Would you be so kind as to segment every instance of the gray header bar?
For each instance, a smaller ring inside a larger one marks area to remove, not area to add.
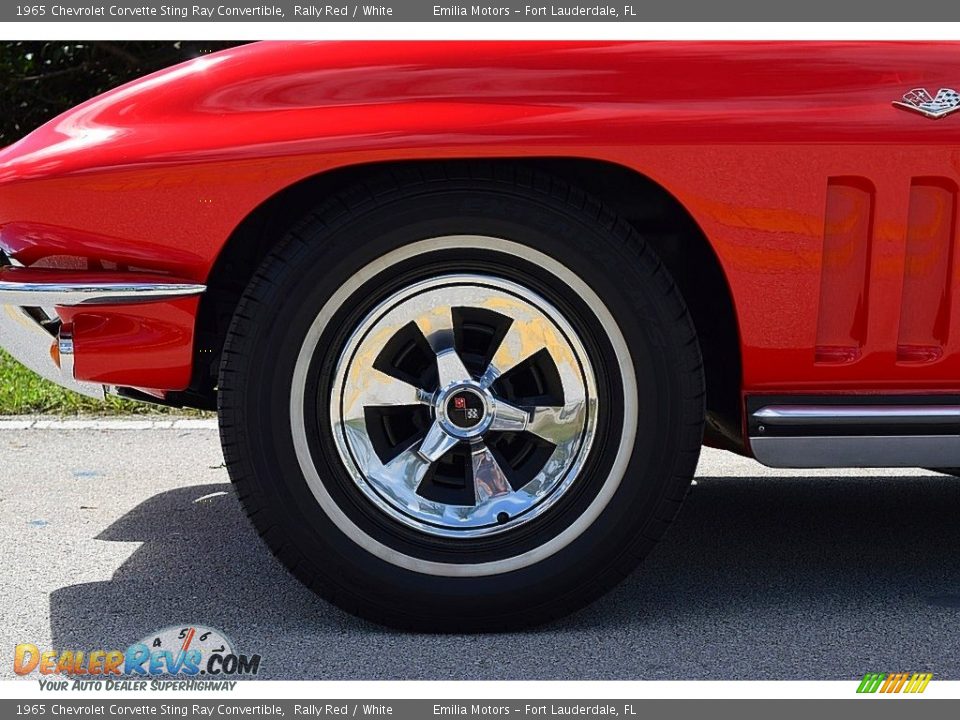
[[[68,0],[27,2],[3,3],[0,7],[0,22],[314,22],[318,23],[373,22],[607,22],[621,23],[704,21],[749,22],[837,21],[856,22],[960,21],[960,4],[954,0],[805,0],[801,2],[771,2],[767,0],[612,0],[608,2],[560,2],[501,0],[489,2],[453,2],[441,0],[377,0],[367,3],[344,1],[329,3],[306,0],[296,3],[285,0],[224,0],[199,0],[198,4],[169,0],[153,0],[102,2],[95,0]]]

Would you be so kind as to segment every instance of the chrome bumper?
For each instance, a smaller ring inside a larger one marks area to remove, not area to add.
[[[0,345],[16,360],[42,377],[66,388],[93,398],[104,399],[104,389],[102,385],[76,381],[72,374],[72,355],[67,367],[63,367],[64,338],[56,338],[22,307],[11,305],[1,305],[0,310]],[[51,345],[56,339],[60,344],[61,366],[57,365],[51,354]],[[69,341],[69,348],[72,353],[72,337]]]
[[[75,380],[73,371],[74,347],[71,329],[56,322],[42,324],[34,309],[62,306],[129,304],[176,299],[201,294],[207,288],[197,284],[115,280],[96,282],[63,282],[56,279],[57,271],[49,271],[50,281],[37,281],[38,272],[6,266],[0,273],[0,345],[22,364],[42,377],[70,390],[98,399],[104,398],[105,388],[99,384]],[[54,341],[58,346],[60,361],[59,366],[50,351]],[[18,274],[24,275],[25,282],[17,282]]]
[[[71,282],[21,282],[0,280],[0,304],[34,307],[92,305],[129,304],[167,300],[198,295],[205,291],[205,285],[178,283],[109,282],[97,283]]]

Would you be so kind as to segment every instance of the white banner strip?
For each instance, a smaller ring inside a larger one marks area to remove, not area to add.
[[[590,22],[538,23],[442,22],[430,23],[378,22],[362,23],[272,22],[252,23],[218,22],[123,22],[101,23],[64,22],[21,22],[16,24],[16,38],[24,40],[49,40],[53,38],[147,40],[166,37],[188,40],[437,40],[767,40],[914,40],[939,41],[960,39],[960,23],[824,22],[675,22],[619,23]]]

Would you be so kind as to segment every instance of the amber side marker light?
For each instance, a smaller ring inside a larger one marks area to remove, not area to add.
[[[53,361],[58,368],[62,367],[61,366],[61,359],[60,355],[59,344],[55,339],[50,348],[50,355]]]

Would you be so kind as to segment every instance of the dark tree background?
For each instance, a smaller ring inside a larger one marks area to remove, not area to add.
[[[0,147],[10,144],[56,115],[85,100],[137,77],[206,53],[240,44],[236,42],[206,42],[140,41],[118,42],[90,41],[0,42]]]

